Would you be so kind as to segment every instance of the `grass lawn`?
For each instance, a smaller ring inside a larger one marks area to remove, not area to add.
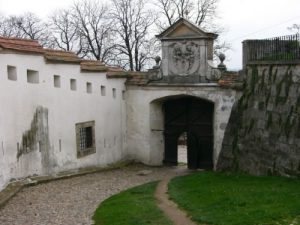
[[[154,193],[158,182],[153,182],[147,184],[130,189],[119,194],[113,196],[106,200],[99,206],[94,215],[93,218],[95,222],[95,225],[170,225],[172,224],[163,214],[156,206],[156,203],[154,197]]]
[[[300,224],[300,179],[291,179],[279,177],[256,177],[245,175],[235,175],[222,173],[206,172],[200,172],[187,176],[174,178],[169,184],[169,194],[174,201],[178,203],[180,207],[186,210],[192,217],[192,219],[200,223],[219,225],[273,225],[277,224],[296,225]]]

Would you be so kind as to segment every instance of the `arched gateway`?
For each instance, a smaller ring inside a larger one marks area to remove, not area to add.
[[[180,98],[166,100],[163,106],[164,108],[164,142],[165,146],[164,155],[164,164],[169,165],[177,165],[178,155],[178,139],[183,132],[186,132],[187,136],[187,153],[188,169],[195,169],[199,168],[204,169],[213,169],[213,120],[214,104],[208,101],[193,97],[182,97]]]
[[[217,35],[203,31],[182,17],[170,27],[157,36],[162,41],[162,59],[156,58],[156,65],[146,73],[131,73],[132,78],[126,81],[127,95],[127,121],[128,153],[131,158],[152,165],[177,165],[178,157],[178,139],[181,134],[186,133],[187,139],[187,149],[188,167],[192,169],[202,168],[207,169],[212,169],[216,167],[223,140],[224,133],[232,107],[237,97],[237,92],[230,87],[231,75],[224,72],[225,67],[222,62],[217,68],[213,64],[213,43]]]

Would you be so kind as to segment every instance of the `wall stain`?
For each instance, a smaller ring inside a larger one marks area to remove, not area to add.
[[[18,162],[22,156],[31,152],[37,151],[41,153],[42,159],[41,163],[44,173],[49,173],[51,169],[55,163],[54,158],[50,152],[51,150],[49,138],[48,113],[48,109],[42,106],[38,106],[33,116],[31,123],[30,129],[24,132],[22,136],[21,144],[17,152],[17,158]]]

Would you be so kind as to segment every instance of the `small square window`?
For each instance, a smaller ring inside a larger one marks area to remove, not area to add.
[[[54,87],[59,88],[61,87],[61,83],[60,76],[58,75],[54,75]]]
[[[116,88],[113,88],[112,90],[112,94],[113,98],[116,98]]]
[[[92,93],[92,83],[88,82],[86,84],[86,89],[87,93]]]
[[[7,68],[7,72],[8,80],[16,81],[17,79],[17,71],[15,66],[9,66],[8,64]]]
[[[90,121],[88,122],[80,123],[76,124],[76,134],[77,152],[77,156],[78,158],[95,153],[96,152],[95,141],[95,123],[94,121]]]
[[[101,96],[105,96],[106,94],[106,90],[105,86],[102,86],[101,84]]]
[[[77,90],[77,84],[76,79],[70,79],[70,89],[74,91]]]
[[[27,70],[27,82],[30,83],[36,84],[39,83],[39,72],[37,71],[31,70]]]

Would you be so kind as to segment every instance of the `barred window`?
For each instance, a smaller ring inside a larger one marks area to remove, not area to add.
[[[76,131],[77,151],[77,158],[82,157],[87,155],[92,154],[96,152],[95,141],[95,122],[93,121],[88,121],[90,122],[78,123],[76,125]]]

